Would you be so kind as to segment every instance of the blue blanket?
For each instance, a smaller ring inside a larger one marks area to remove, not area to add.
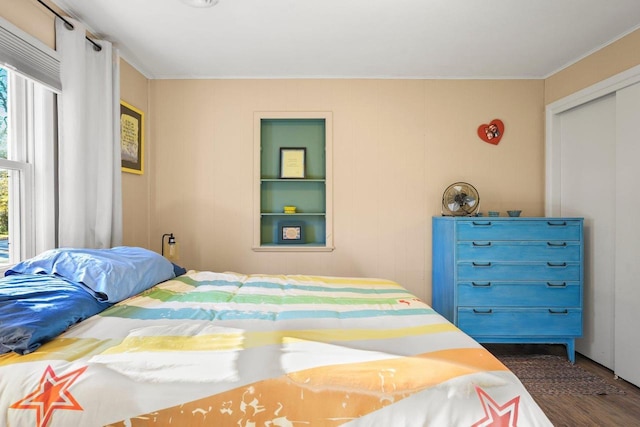
[[[113,304],[99,301],[81,284],[72,282],[54,275],[40,274],[21,274],[8,276],[0,279],[0,354],[14,351],[20,354],[26,354],[34,351],[43,343],[57,336],[69,327],[78,322],[102,311]]]
[[[134,247],[117,247],[108,249],[62,248],[49,250],[15,265],[5,273],[6,277],[0,280],[0,354],[12,351],[24,355],[35,350],[45,342],[56,337],[74,324],[102,311],[111,305],[141,292],[160,282],[173,278],[184,271],[160,255],[147,249]]]

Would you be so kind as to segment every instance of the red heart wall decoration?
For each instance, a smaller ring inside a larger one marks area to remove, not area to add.
[[[494,119],[488,124],[483,124],[479,126],[477,132],[479,137],[484,141],[491,144],[496,145],[500,142],[501,139],[504,134],[504,125],[502,121],[498,119]]]

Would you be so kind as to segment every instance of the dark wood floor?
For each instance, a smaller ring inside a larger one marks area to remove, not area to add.
[[[626,394],[594,395],[582,395],[578,396],[570,395],[532,395],[551,421],[555,427],[586,427],[590,426],[605,427],[640,427],[640,388],[621,379],[615,379],[612,371],[577,353],[576,358],[576,364],[623,390]],[[567,355],[563,346],[534,346],[533,350],[528,345],[525,351],[543,354],[550,354]],[[486,345],[489,350],[495,345]],[[520,346],[512,346],[516,349]]]

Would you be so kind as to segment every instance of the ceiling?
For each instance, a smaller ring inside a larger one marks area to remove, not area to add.
[[[475,78],[483,79],[545,78],[640,27],[640,0],[222,0],[213,8],[192,8],[177,0],[50,0],[71,16],[85,23],[91,33],[115,43],[124,59],[149,78]]]

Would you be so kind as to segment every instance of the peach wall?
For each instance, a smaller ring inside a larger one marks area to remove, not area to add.
[[[54,24],[55,16],[48,11],[35,0],[0,0],[0,15],[5,19],[24,31],[35,37],[52,48],[55,48],[55,41]]]
[[[545,80],[545,104],[549,104],[555,101],[640,64],[640,30],[637,30],[607,46],[572,65],[556,73]]]
[[[127,173],[122,173],[123,223],[123,244],[129,246],[135,246],[151,248],[149,229],[150,225],[150,191],[152,171],[149,160],[153,151],[153,145],[149,124],[152,120],[152,116],[149,111],[149,82],[147,78],[125,61],[120,60],[120,91],[122,100],[144,112],[144,155],[145,161],[143,175]]]
[[[436,80],[155,80],[151,82],[151,106],[155,153],[150,166],[155,172],[152,188],[151,225],[152,247],[159,250],[161,233],[174,232],[181,243],[181,264],[188,268],[224,271],[369,276],[395,279],[429,302],[431,297],[431,215],[439,215],[442,193],[447,185],[459,179],[473,183],[481,194],[481,211],[521,208],[525,216],[543,215],[544,184],[543,119],[543,80],[486,81]],[[252,251],[253,155],[253,111],[333,111],[334,132],[334,251],[329,253],[259,253]],[[498,147],[482,142],[475,133],[478,126],[495,118],[505,121],[505,135]]]

